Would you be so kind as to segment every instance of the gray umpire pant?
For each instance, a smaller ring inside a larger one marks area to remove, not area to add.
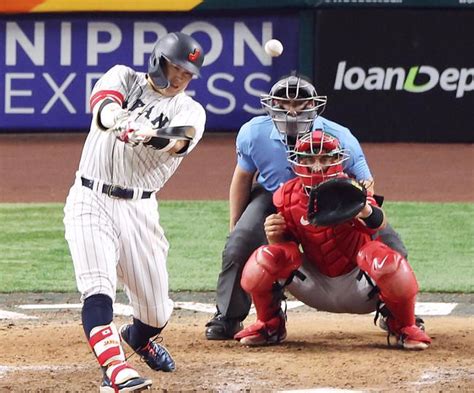
[[[251,305],[251,297],[240,287],[240,281],[243,268],[253,251],[262,245],[267,244],[264,228],[265,217],[276,212],[272,199],[273,194],[265,189],[259,184],[255,184],[251,192],[249,203],[233,230],[228,237],[222,255],[222,269],[218,278],[216,293],[216,301],[217,307],[221,314],[228,318],[244,320],[248,315]],[[378,233],[379,239],[384,243],[407,258],[407,251],[399,235],[388,225]]]
[[[228,237],[222,255],[222,269],[218,279],[216,294],[217,300],[216,304],[220,312],[226,317],[244,320],[248,314],[251,306],[251,297],[240,287],[240,281],[243,268],[253,251],[262,245],[267,244],[267,241],[264,230],[264,222],[266,217],[276,211],[272,201],[273,194],[265,189],[260,184],[255,184],[252,189],[250,196],[250,201],[242,215],[233,230]]]

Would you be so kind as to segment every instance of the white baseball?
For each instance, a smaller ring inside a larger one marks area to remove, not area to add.
[[[275,39],[270,39],[272,40],[267,41],[264,47],[265,52],[270,56],[273,57],[277,57],[281,55],[283,51],[283,46],[281,42],[279,40]]]

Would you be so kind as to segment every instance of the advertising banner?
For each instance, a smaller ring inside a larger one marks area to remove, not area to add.
[[[328,95],[326,114],[332,119],[348,126],[363,141],[474,142],[473,114],[474,96],[474,12],[455,10],[367,10],[352,11],[344,10],[324,10],[317,13],[316,25],[315,62],[314,72],[318,93]]]
[[[77,14],[32,14],[0,17],[0,130],[62,130],[87,129],[90,122],[88,101],[93,85],[101,75],[115,64],[124,64],[140,71],[146,71],[148,58],[157,39],[170,31],[180,31],[190,34],[200,42],[206,54],[201,78],[191,81],[188,93],[203,105],[208,115],[207,128],[211,130],[236,130],[251,117],[263,113],[259,100],[260,94],[268,91],[277,78],[297,68],[299,33],[298,14],[251,16],[240,17],[236,16],[202,17],[172,14],[97,14],[93,16]],[[283,56],[272,58],[264,52],[264,43],[272,38],[278,38],[284,45]]]

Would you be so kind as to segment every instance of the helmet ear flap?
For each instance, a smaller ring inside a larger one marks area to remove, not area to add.
[[[160,55],[158,59],[155,52],[150,57],[148,70],[148,74],[151,79],[156,87],[160,89],[167,88],[171,85],[166,76],[165,74],[166,60],[163,55]]]

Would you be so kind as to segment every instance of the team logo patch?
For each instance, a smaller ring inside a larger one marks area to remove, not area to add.
[[[195,48],[193,52],[188,54],[188,59],[193,62],[194,62],[199,58],[200,54],[201,54],[199,49]]]

